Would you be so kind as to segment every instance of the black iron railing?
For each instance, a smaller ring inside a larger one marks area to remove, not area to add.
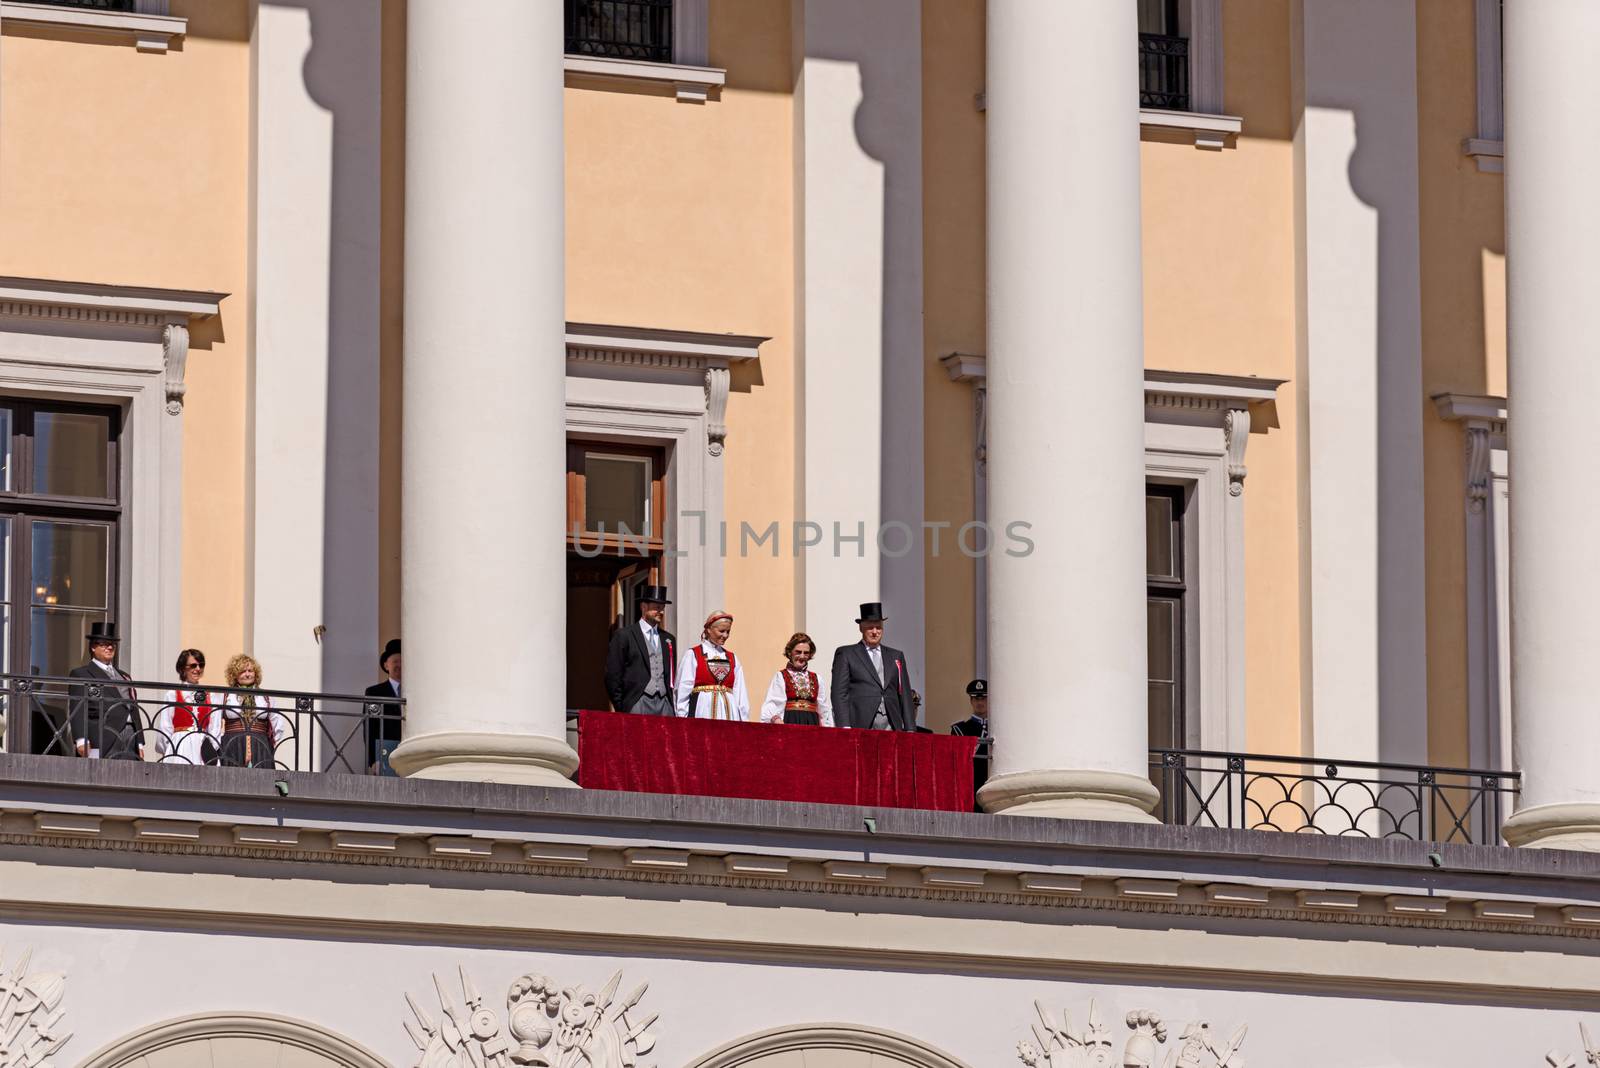
[[[387,772],[387,756],[402,737],[405,702],[351,695],[205,686],[180,688],[176,683],[100,680],[70,677],[0,675],[0,697],[7,722],[7,750],[57,756],[156,761],[169,764],[258,767],[292,770],[371,774]]]
[[[1157,815],[1166,823],[1244,829],[1488,845],[1501,845],[1500,826],[1521,786],[1519,773],[1189,750],[1151,749],[1151,775],[1162,795]]]
[[[671,62],[673,45],[673,0],[565,0],[565,49],[566,53],[658,62]]]
[[[1140,106],[1146,108],[1182,111],[1190,110],[1189,43],[1186,38],[1153,34],[1141,33],[1139,37],[1140,91]]]
[[[49,6],[67,7],[99,10],[117,12],[133,12],[136,8],[136,0],[26,0],[30,3],[37,3]]]

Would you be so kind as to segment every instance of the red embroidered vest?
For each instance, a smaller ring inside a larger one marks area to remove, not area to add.
[[[182,689],[177,689],[175,693],[176,699],[173,716],[174,731],[187,731],[195,729],[198,715],[198,729],[204,731],[208,729],[213,710],[210,704],[191,706]]]
[[[786,699],[785,711],[794,711],[816,712],[818,708],[816,700],[819,683],[815,673],[806,671],[804,683],[798,685],[791,670],[783,669],[782,674],[784,681]]]

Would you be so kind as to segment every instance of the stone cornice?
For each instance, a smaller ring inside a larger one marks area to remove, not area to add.
[[[770,339],[765,337],[568,322],[566,328],[567,359],[571,361],[681,370],[725,368],[757,358],[760,345]]]
[[[273,878],[272,868],[285,864],[528,876],[609,883],[667,884],[684,888],[1079,910],[1273,922],[1308,923],[1592,939],[1600,938],[1600,908],[1559,899],[1520,900],[1465,894],[1395,893],[1392,887],[1361,889],[1320,885],[1312,878],[1290,885],[1220,881],[1210,876],[1143,878],[1112,872],[1029,870],[1025,865],[963,864],[953,867],[829,857],[813,849],[756,853],[543,840],[516,834],[448,835],[329,829],[323,827],[14,810],[0,813],[0,846],[38,850],[226,859],[267,865],[258,876]],[[232,912],[226,901],[213,908],[202,902],[184,907],[192,915]],[[0,890],[0,912],[26,911],[27,901],[6,901]]]
[[[1183,372],[1147,369],[1145,373],[1145,402],[1147,407],[1212,412],[1243,410],[1275,402],[1277,390],[1288,380],[1195,372]],[[981,385],[986,379],[986,359],[984,355],[956,352],[939,359],[953,381],[966,381]]]
[[[224,293],[85,283],[0,275],[0,316],[65,320],[156,327],[171,324],[187,324],[190,320],[209,318],[219,313],[221,301],[229,295]]]
[[[1474,395],[1446,392],[1442,392],[1431,396],[1440,419],[1448,421],[1458,421],[1488,429],[1491,433],[1503,435],[1506,431],[1508,418],[1506,398],[1489,395]]]

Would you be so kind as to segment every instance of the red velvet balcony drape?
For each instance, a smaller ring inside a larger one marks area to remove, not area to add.
[[[579,784],[584,788],[672,794],[765,799],[832,804],[956,811],[972,811],[974,794],[973,757],[977,739],[933,734],[728,722],[584,711],[579,719]]]

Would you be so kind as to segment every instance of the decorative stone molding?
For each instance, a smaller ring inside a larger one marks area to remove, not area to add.
[[[656,1038],[649,1030],[660,1014],[628,1018],[648,990],[647,982],[619,1001],[616,994],[623,973],[619,970],[597,994],[575,985],[563,985],[543,975],[527,974],[516,979],[506,991],[507,1023],[503,1033],[499,1015],[485,1000],[463,965],[458,968],[464,1007],[459,1005],[436,973],[433,978],[441,1018],[436,1019],[408,993],[404,997],[415,1019],[401,1022],[419,1051],[416,1068],[508,1068],[507,1063],[533,1068],[584,1063],[590,1068],[634,1068],[654,1047]]]
[[[721,457],[727,435],[726,412],[731,386],[731,366],[757,359],[760,345],[770,339],[765,337],[567,323],[566,352],[569,367],[574,364],[670,372],[700,376],[706,399],[708,453]]]
[[[65,1010],[59,1009],[64,993],[66,976],[61,973],[28,972],[32,950],[24,950],[15,966],[7,973],[4,960],[0,958],[0,1064],[10,1068],[50,1068],[49,1059],[71,1039],[72,1033],[63,1029]]]
[[[194,1046],[215,1039],[251,1039],[282,1044],[282,1052],[296,1054],[293,1062],[305,1068],[333,1065],[342,1068],[389,1068],[386,1062],[364,1047],[322,1028],[287,1017],[261,1013],[239,1012],[194,1014],[164,1021],[112,1042],[87,1058],[78,1068],[169,1068],[197,1063],[192,1054],[202,1052],[201,1063],[211,1064],[211,1049],[195,1050]]]
[[[564,58],[564,68],[568,84],[577,86],[603,84],[609,81],[648,86],[669,86],[679,102],[702,104],[717,100],[726,81],[726,71],[721,68],[680,63],[667,63],[570,54]]]
[[[1085,1029],[1075,1030],[1069,1012],[1063,1010],[1059,1024],[1039,1001],[1033,1002],[1040,1023],[1033,1025],[1034,1042],[1022,1041],[1017,1046],[1018,1058],[1029,1068],[1111,1068],[1119,1064],[1126,1068],[1156,1068],[1157,1063],[1176,1068],[1243,1068],[1243,1059],[1237,1054],[1245,1039],[1248,1025],[1242,1025],[1225,1038],[1202,1019],[1189,1022],[1180,1034],[1175,1048],[1163,1062],[1158,1047],[1168,1041],[1168,1030],[1162,1016],[1151,1009],[1130,1009],[1123,1017],[1127,1030],[1120,1061],[1115,1058],[1113,1029],[1105,1023],[1095,999],[1090,1001]]]
[[[1466,428],[1465,441],[1466,463],[1466,501],[1468,510],[1474,514],[1482,514],[1488,497],[1491,460],[1491,432],[1487,425],[1471,421]]]
[[[165,15],[165,3],[157,4],[142,0],[137,12],[117,12],[78,8],[59,8],[37,3],[20,3],[9,0],[0,4],[0,22],[28,25],[46,29],[64,29],[105,37],[109,36],[131,41],[140,52],[166,53],[174,41],[186,35],[187,19]]]
[[[1228,461],[1229,494],[1236,497],[1242,495],[1244,481],[1247,471],[1243,459],[1250,429],[1251,417],[1248,408],[1230,408],[1224,414],[1224,430]]]
[[[856,1024],[824,1023],[771,1029],[727,1043],[691,1062],[687,1068],[734,1068],[787,1054],[821,1050],[845,1050],[871,1055],[873,1064],[908,1065],[918,1068],[967,1068],[962,1063],[943,1051],[909,1036]]]
[[[180,415],[183,410],[183,399],[186,391],[185,376],[189,345],[189,330],[187,324],[169,323],[163,329],[163,352],[166,387],[166,409],[169,415]]]

